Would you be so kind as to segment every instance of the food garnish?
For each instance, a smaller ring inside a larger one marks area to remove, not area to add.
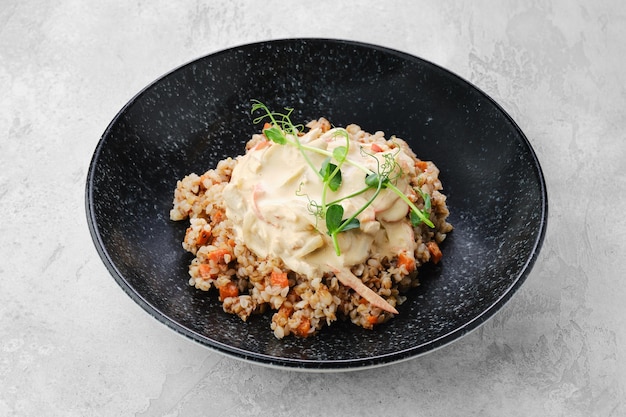
[[[331,236],[336,255],[341,255],[337,234],[361,227],[357,217],[373,203],[383,189],[389,189],[401,198],[410,208],[410,218],[413,226],[417,226],[422,222],[433,229],[434,225],[429,218],[430,197],[420,189],[415,190],[424,198],[424,209],[420,210],[402,191],[395,186],[394,179],[403,175],[402,170],[395,160],[393,152],[383,154],[384,162],[382,163],[373,155],[360,148],[362,153],[369,155],[377,161],[377,170],[373,171],[356,161],[347,157],[350,144],[348,132],[342,128],[338,128],[334,133],[336,137],[341,136],[346,139],[346,145],[337,147],[330,151],[316,147],[308,146],[300,142],[299,137],[302,133],[303,126],[294,124],[291,119],[294,108],[286,108],[284,113],[272,111],[263,103],[257,100],[252,100],[253,104],[251,112],[262,111],[262,115],[255,118],[253,122],[257,124],[265,121],[263,133],[267,139],[280,145],[294,146],[298,148],[307,164],[319,177],[323,185],[321,202],[309,200],[310,211],[318,218],[324,221],[327,229],[327,233]],[[341,169],[344,164],[351,164],[364,172],[364,188],[340,199],[327,202],[327,190],[336,191],[341,187],[342,181]],[[362,194],[371,189],[375,190],[372,196],[349,217],[344,218],[344,207],[338,203]],[[313,152],[326,156],[320,168],[314,165],[309,157],[308,152]]]

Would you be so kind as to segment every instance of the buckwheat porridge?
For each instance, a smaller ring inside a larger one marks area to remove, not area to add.
[[[433,162],[420,160],[403,140],[396,137],[386,138],[383,132],[367,133],[354,123],[343,128],[333,126],[324,118],[312,121],[304,127],[292,124],[289,109],[284,113],[271,112],[261,102],[254,102],[253,111],[263,113],[254,122],[265,122],[262,131],[248,140],[244,155],[222,160],[213,168],[200,175],[191,173],[177,182],[170,218],[176,221],[189,220],[182,246],[195,256],[189,267],[189,284],[204,292],[216,288],[225,312],[235,314],[245,321],[253,314],[266,313],[271,317],[271,329],[278,339],[290,335],[306,337],[339,319],[346,318],[368,330],[398,314],[397,307],[406,300],[405,292],[419,284],[418,269],[427,262],[438,263],[443,255],[439,246],[453,227],[447,222],[448,212],[437,168]]]

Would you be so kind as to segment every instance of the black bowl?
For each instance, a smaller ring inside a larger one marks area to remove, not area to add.
[[[106,129],[93,155],[86,186],[86,206],[89,226],[96,248],[112,275],[127,294],[156,319],[193,340],[222,353],[261,364],[308,370],[346,370],[386,364],[418,356],[455,340],[479,326],[505,304],[524,281],[537,256],[545,234],[547,215],[547,194],[540,165],[524,134],[502,108],[477,88],[441,67],[407,54],[377,46],[347,41],[316,39],[289,39],[249,44],[215,53],[177,68],[140,92],[122,109]],[[339,127],[354,122],[367,131],[380,131],[406,139],[420,157],[437,163],[451,213],[449,220],[455,228],[443,245],[444,260],[436,266],[422,270],[421,286],[411,292],[396,318],[370,332],[346,322],[338,322],[313,337],[276,339],[269,327],[270,315],[253,316],[247,323],[222,311],[215,292],[205,293],[188,286],[187,267],[191,257],[180,247],[187,223],[168,220],[176,181],[191,172],[202,173],[224,158],[244,153],[244,143],[260,128],[252,123],[250,99],[259,99],[274,109],[294,107],[293,120],[304,122],[323,116]]]

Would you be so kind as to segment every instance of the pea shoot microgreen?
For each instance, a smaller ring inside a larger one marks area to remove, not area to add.
[[[368,154],[362,147],[360,151],[374,158],[377,163],[377,170],[373,171],[355,160],[348,158],[350,143],[350,138],[348,133],[345,129],[337,128],[334,133],[336,137],[342,136],[346,142],[345,146],[337,146],[331,151],[307,145],[300,142],[299,137],[302,133],[303,126],[293,124],[291,120],[292,108],[285,108],[285,113],[270,111],[265,104],[257,100],[252,100],[252,113],[260,110],[264,113],[252,121],[256,124],[269,120],[269,127],[264,128],[263,132],[267,139],[277,144],[294,146],[299,149],[305,161],[316,174],[322,182],[322,189],[321,202],[316,202],[305,195],[309,201],[308,207],[310,212],[317,218],[325,221],[327,232],[332,240],[336,255],[341,255],[338,238],[338,234],[361,227],[357,217],[373,203],[383,189],[388,189],[398,195],[410,208],[410,221],[415,228],[421,223],[435,227],[429,217],[431,206],[430,196],[418,188],[416,189],[424,202],[424,208],[420,210],[393,182],[403,174],[395,159],[395,153],[391,152],[382,154],[383,162],[372,154]],[[351,164],[364,172],[364,188],[331,202],[327,201],[328,191],[337,192],[342,184],[341,168],[344,163]],[[340,202],[356,197],[370,190],[374,190],[368,200],[349,217],[344,218],[344,208]],[[320,154],[325,157],[320,167],[316,167],[309,156],[309,152]],[[302,195],[300,187],[295,194]]]

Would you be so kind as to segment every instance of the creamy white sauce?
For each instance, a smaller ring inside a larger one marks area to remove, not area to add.
[[[360,228],[339,233],[338,237],[342,255],[337,256],[323,219],[316,218],[309,210],[310,201],[321,202],[323,185],[322,181],[305,160],[300,150],[293,146],[273,144],[251,150],[239,157],[230,182],[223,191],[227,215],[233,222],[236,238],[261,258],[271,257],[280,258],[289,269],[312,278],[319,276],[332,268],[348,267],[364,262],[374,254],[378,256],[394,256],[404,251],[412,255],[416,247],[412,226],[407,219],[408,205],[390,190],[384,189],[372,204],[358,216]],[[336,192],[328,191],[326,198],[328,203],[364,188],[365,171],[344,162],[342,168],[342,185]],[[345,137],[334,135],[334,129],[322,134],[321,129],[314,129],[299,139],[302,143],[330,151],[339,146],[345,146]],[[382,162],[382,153],[371,152],[371,144],[359,143],[351,140],[348,157],[373,171],[378,172],[376,159],[361,152],[360,147],[374,155]],[[415,175],[413,158],[396,148],[391,151],[404,174],[395,181],[395,185],[406,194],[412,193],[405,174]],[[365,193],[342,202],[345,219],[365,204],[375,190],[370,190]],[[320,167],[326,156],[312,152],[306,152],[314,167]],[[386,140],[381,138],[377,143],[386,149]]]

